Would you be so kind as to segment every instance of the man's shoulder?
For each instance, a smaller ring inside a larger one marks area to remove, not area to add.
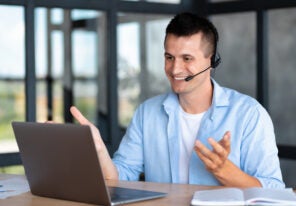
[[[225,87],[222,87],[223,90],[227,96],[230,103],[241,104],[246,104],[250,106],[254,106],[259,105],[261,104],[253,97],[247,94],[241,92],[237,90]]]
[[[178,97],[174,92],[166,92],[168,93],[161,94],[150,98],[141,103],[137,110],[139,110],[146,113],[146,112],[150,113],[157,112],[163,114],[165,114],[163,112],[167,113],[170,111],[175,111],[179,104]]]
[[[158,105],[159,106],[163,105],[164,102],[171,93],[168,92],[168,93],[161,94],[151,97],[147,99],[142,103],[140,104],[143,106],[148,107],[152,106],[154,107]]]
[[[251,106],[260,105],[260,103],[254,98],[247,94],[241,92],[233,88],[229,88],[226,86],[220,86],[216,81],[212,79],[212,81],[214,84],[214,101],[218,106],[222,105],[229,105],[229,106],[233,105],[242,104]]]
[[[247,94],[245,94],[237,90],[230,88],[224,87],[220,87],[220,90],[218,95],[216,98],[215,102],[215,106],[226,106],[231,110],[236,111],[240,111],[241,114],[251,113],[255,115],[255,113],[259,114],[266,113],[266,109],[253,97]]]

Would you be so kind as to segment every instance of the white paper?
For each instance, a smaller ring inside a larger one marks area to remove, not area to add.
[[[0,181],[0,199],[4,199],[11,196],[15,196],[26,192],[30,191],[30,189],[27,180],[26,180],[22,178],[9,178],[11,179],[1,180]]]
[[[244,198],[243,193],[240,189],[232,188],[225,188],[223,189],[217,189],[201,191],[196,191],[191,202],[192,205],[221,205],[222,202],[223,204],[224,205],[244,205]]]
[[[201,191],[196,191],[193,196],[191,203],[193,205],[281,205],[279,206],[286,205],[291,205],[296,206],[296,196],[291,188],[287,189],[278,189],[256,188],[252,188],[241,190],[238,188],[223,188],[221,189],[217,189]]]
[[[275,205],[295,205],[296,203],[296,196],[292,189],[271,189],[265,188],[267,189],[257,188],[250,188],[244,190],[245,199],[248,200],[248,204],[259,205],[273,204]]]

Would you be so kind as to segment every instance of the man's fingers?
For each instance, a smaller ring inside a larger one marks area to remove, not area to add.
[[[70,111],[73,116],[79,123],[83,125],[87,125],[91,124],[81,113],[75,106],[71,106]]]
[[[207,169],[211,171],[214,170],[216,170],[222,163],[222,161],[219,156],[210,150],[199,141],[197,140],[195,144],[195,148],[194,148],[196,152],[199,157],[204,163]]]
[[[198,140],[195,142],[195,146],[194,149],[199,157],[204,163],[206,167],[209,171],[215,171],[222,167],[227,159],[230,152],[231,143],[230,139],[231,135],[229,131],[227,131],[223,136],[223,138],[218,142],[211,138],[208,139],[209,144],[212,146],[212,150],[211,150],[204,145]]]
[[[195,148],[194,148],[196,152],[198,152],[203,156],[202,160],[208,159],[208,161],[212,161],[211,162],[219,164],[221,162],[218,156],[204,145],[198,140],[197,139],[195,146]],[[201,157],[200,154],[199,156]]]
[[[195,145],[194,150],[197,151],[201,152],[204,156],[208,157],[211,152],[209,149],[198,140],[195,142]]]
[[[204,163],[212,161],[209,158],[208,154],[212,152],[207,148],[199,141],[197,140],[195,144],[195,145],[194,149],[197,154]]]
[[[222,140],[219,141],[219,142],[225,150],[229,153],[230,151],[231,143],[230,138],[231,140],[231,135],[230,131],[227,131],[224,135],[222,139]]]
[[[197,154],[204,164],[205,164],[206,168],[211,169],[213,167],[214,163],[209,159],[201,152],[199,150],[195,150]]]
[[[223,146],[219,143],[214,140],[215,139],[209,138],[208,141],[212,147],[214,152],[215,153],[219,156],[223,158],[225,158],[225,156],[227,156],[226,152]]]

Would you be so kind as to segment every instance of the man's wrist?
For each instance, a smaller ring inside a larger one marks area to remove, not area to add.
[[[237,167],[235,167],[235,166],[231,161],[227,159],[224,164],[223,167],[220,168],[213,172],[213,174],[222,184],[230,178],[228,177],[233,178],[232,175],[233,170],[237,169]]]

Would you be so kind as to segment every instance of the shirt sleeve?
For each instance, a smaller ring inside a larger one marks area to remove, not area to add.
[[[284,188],[285,186],[284,182],[282,181],[282,177],[278,155],[278,149],[277,149],[273,125],[270,117],[266,110],[260,105],[257,105],[254,109],[254,111],[248,113],[249,116],[246,128],[244,132],[244,137],[242,141],[241,148],[241,166],[242,170],[252,176],[256,177],[261,183],[264,188]]]
[[[143,171],[144,166],[143,165],[143,143],[142,134],[143,136],[142,129],[141,110],[142,109],[138,108],[135,113],[129,126],[127,129],[126,133],[123,138],[118,149],[114,154],[113,158],[113,162],[117,169],[119,175],[119,179],[121,180],[138,181],[140,175]]]

